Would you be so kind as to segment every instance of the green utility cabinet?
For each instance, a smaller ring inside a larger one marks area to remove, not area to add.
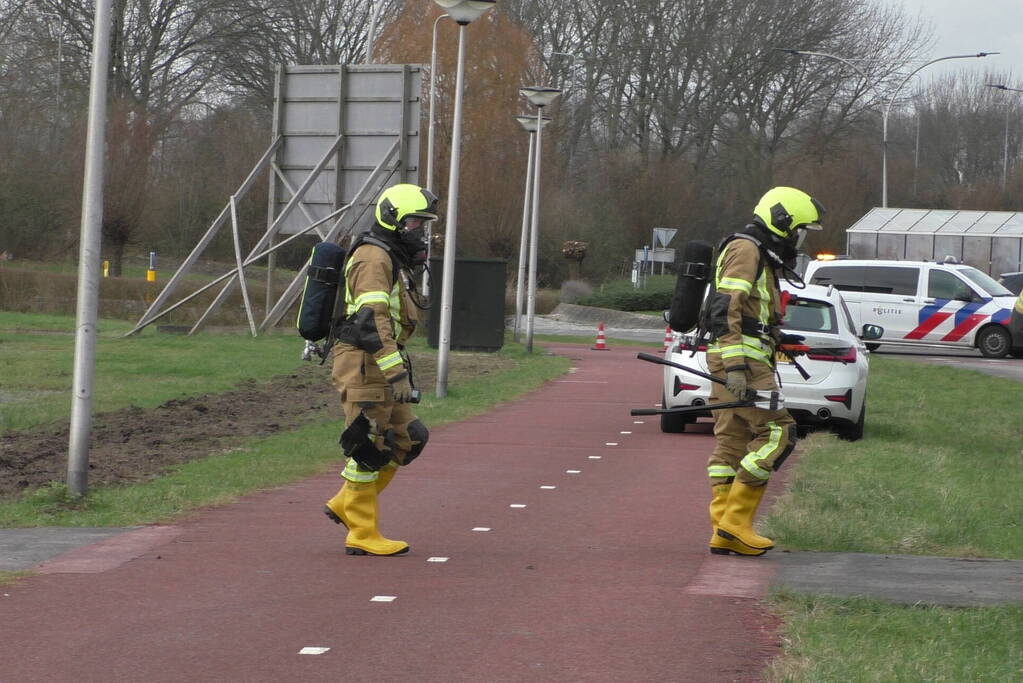
[[[507,261],[503,259],[457,258],[455,262],[455,277],[452,304],[452,314],[450,348],[454,350],[494,352],[502,348],[504,340],[504,316]],[[441,301],[444,275],[442,258],[431,258],[430,267],[433,276],[430,292],[431,308],[428,314],[428,344],[433,348],[438,348]]]

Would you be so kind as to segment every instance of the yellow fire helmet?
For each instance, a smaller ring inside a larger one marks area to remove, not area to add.
[[[387,230],[395,230],[400,227],[404,226],[405,219],[409,217],[419,217],[429,221],[437,219],[437,208],[438,198],[430,191],[413,184],[398,184],[388,188],[382,192],[376,204],[375,217],[378,224]]]
[[[786,239],[795,229],[821,230],[820,221],[825,212],[823,206],[813,198],[804,192],[795,188],[780,186],[771,189],[763,195],[753,212],[770,231]]]

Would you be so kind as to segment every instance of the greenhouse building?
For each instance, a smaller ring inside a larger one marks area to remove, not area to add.
[[[1023,213],[1010,212],[922,209],[874,208],[847,229],[847,253],[851,258],[940,261],[950,256],[996,277],[1003,273],[1023,270]]]

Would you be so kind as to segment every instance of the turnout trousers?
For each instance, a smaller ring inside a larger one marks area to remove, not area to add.
[[[346,428],[362,413],[367,417],[373,426],[374,445],[381,451],[391,451],[391,460],[383,470],[409,464],[422,451],[427,439],[426,427],[417,418],[409,404],[400,404],[393,401],[389,385],[371,356],[358,349],[338,344],[339,353],[335,354],[332,375],[333,383],[340,393]],[[372,482],[378,480],[379,472],[365,471],[353,460],[349,459],[342,473],[345,479],[356,482]]]
[[[756,487],[766,484],[772,472],[778,470],[794,448],[797,440],[797,431],[794,419],[786,409],[772,411],[751,407],[713,410],[716,446],[708,461],[708,475],[712,486],[729,483],[735,479],[749,486]],[[750,359],[747,372],[749,386],[759,391],[778,390],[773,367],[766,363]],[[713,382],[710,404],[738,400],[722,385]],[[710,372],[719,378],[725,379],[724,365],[719,353],[707,353],[707,361]]]

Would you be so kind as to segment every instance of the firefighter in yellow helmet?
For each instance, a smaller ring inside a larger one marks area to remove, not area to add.
[[[346,553],[350,555],[400,555],[410,550],[406,542],[384,538],[378,528],[378,497],[394,477],[399,467],[409,465],[422,451],[428,440],[428,430],[412,411],[410,403],[419,399],[412,383],[411,364],[403,347],[416,328],[417,321],[412,270],[426,261],[425,223],[437,218],[437,198],[427,190],[411,184],[398,184],[385,189],[377,200],[374,225],[352,243],[344,268],[344,317],[334,349],[332,379],[341,396],[346,428],[340,439],[347,461],[341,475],[345,480],[339,492],[327,502],[324,512],[332,520],[347,527]]]
[[[740,401],[750,398],[754,393],[779,390],[775,378],[775,353],[783,335],[779,332],[783,313],[780,302],[778,273],[798,278],[792,270],[806,230],[819,230],[823,207],[805,192],[789,187],[776,187],[768,191],[756,205],[752,222],[739,232],[725,239],[719,248],[714,277],[705,307],[705,323],[713,341],[708,346],[707,361],[710,372],[726,381],[726,385],[712,384],[711,403]],[[755,533],[752,522],[772,472],[778,470],[797,442],[796,423],[786,409],[771,410],[749,407],[714,410],[716,446],[707,464],[712,491],[710,552],[717,554],[761,555],[773,547],[773,540]]]

